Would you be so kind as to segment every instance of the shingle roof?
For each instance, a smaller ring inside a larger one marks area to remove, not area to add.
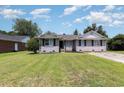
[[[0,40],[12,41],[17,42],[22,42],[23,39],[27,38],[27,36],[21,36],[13,35],[9,35],[1,34],[0,32]]]
[[[100,40],[104,39],[103,40],[107,39],[107,38],[98,33],[94,31],[91,31],[87,33],[82,35],[51,35],[53,34],[49,35],[44,34],[46,35],[40,35],[37,37],[36,38],[46,39],[50,39],[57,38],[63,40],[72,40],[85,39],[94,39],[94,40],[97,39],[102,39]],[[100,38],[95,37],[95,39],[93,36],[93,34],[95,34]],[[86,37],[84,37],[88,35],[89,34],[88,38]]]
[[[58,35],[58,37],[62,40],[76,40],[80,37],[77,35]]]
[[[40,35],[36,38],[42,38],[47,39],[48,38],[52,39],[55,38],[59,38],[58,35],[48,35],[44,34],[46,35]]]

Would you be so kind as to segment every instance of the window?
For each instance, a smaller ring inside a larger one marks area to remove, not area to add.
[[[86,40],[84,40],[84,46],[86,46]]]
[[[102,40],[100,40],[100,44],[102,47],[103,43],[102,45]]]
[[[56,46],[56,39],[54,39],[54,46]]]
[[[92,40],[92,46],[94,46],[94,40]]]
[[[103,47],[104,46],[106,45],[106,41],[104,39],[102,42]]]
[[[79,46],[81,46],[81,40],[79,40]]]
[[[47,38],[44,43],[45,46],[48,46],[49,44],[49,40]]]
[[[54,40],[52,39],[44,39],[43,42],[44,42],[44,46],[54,46]]]
[[[96,46],[100,46],[100,40],[95,40],[95,44]]]

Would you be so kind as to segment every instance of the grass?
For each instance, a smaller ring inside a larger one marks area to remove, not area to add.
[[[114,51],[110,51],[108,52],[113,52],[121,54],[124,54],[124,50],[120,51],[116,51],[112,50]]]
[[[0,54],[0,86],[17,86],[15,87],[21,86],[25,86],[29,87],[34,86],[36,87],[41,86],[124,86],[124,64],[119,63],[115,62],[105,59],[86,54],[87,53],[65,53],[45,54],[30,54],[27,52],[13,52],[11,53],[4,53]]]

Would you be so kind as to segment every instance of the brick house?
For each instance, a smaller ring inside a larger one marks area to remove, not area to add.
[[[0,52],[4,52],[15,51],[21,51],[26,49],[26,44],[29,39],[29,37],[25,36],[17,36],[13,35],[13,36],[10,35],[0,34]]]

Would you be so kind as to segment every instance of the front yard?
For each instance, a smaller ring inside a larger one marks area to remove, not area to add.
[[[30,54],[27,52],[14,52],[10,53],[6,53],[0,54],[0,86],[48,86],[124,86],[124,64],[119,63],[115,62],[105,59],[86,54],[87,53],[66,53],[46,54]]]
[[[122,51],[110,51],[108,52],[113,52],[121,54],[124,54],[124,50]]]

